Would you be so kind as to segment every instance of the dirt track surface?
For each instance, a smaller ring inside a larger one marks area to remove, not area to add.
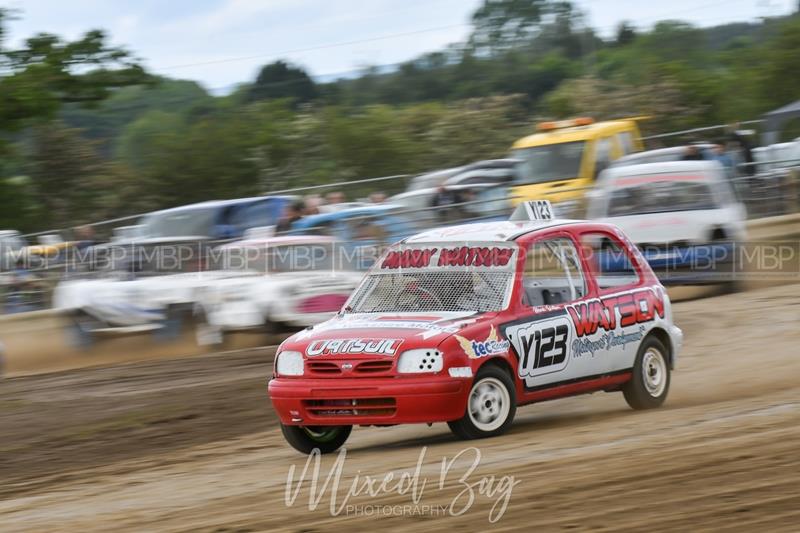
[[[676,318],[687,338],[666,406],[656,411],[632,412],[619,394],[596,394],[521,408],[511,432],[499,438],[466,443],[454,440],[445,425],[355,429],[343,460],[337,492],[329,485],[316,510],[309,510],[309,474],[291,507],[285,501],[288,471],[295,465],[295,483],[307,461],[284,444],[264,392],[272,353],[264,350],[10,379],[0,385],[0,529],[12,531],[198,531],[252,531],[401,530],[448,531],[497,530],[799,531],[800,517],[800,285],[676,304]],[[411,493],[384,492],[352,496],[343,508],[331,510],[333,495],[338,508],[356,476],[374,476],[376,488],[388,473],[412,475],[419,461],[417,508]],[[503,489],[491,496],[479,493],[478,481],[494,475],[496,484],[515,482],[505,511],[497,523],[488,523],[493,504],[495,514],[501,509]],[[474,489],[474,503],[460,516],[450,516],[461,508],[469,494],[460,477]],[[463,449],[463,453],[440,482],[442,458],[451,459]],[[319,490],[338,457],[323,458]],[[469,474],[468,467],[476,457],[473,447],[480,451],[480,464]]]

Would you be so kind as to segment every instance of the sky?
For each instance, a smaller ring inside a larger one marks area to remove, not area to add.
[[[441,48],[467,38],[471,14],[483,0],[83,0],[0,0],[0,6],[17,10],[18,19],[10,23],[10,45],[39,32],[47,32],[74,39],[90,29],[106,29],[114,44],[124,46],[141,59],[150,71],[171,77],[197,80],[217,95],[229,92],[236,84],[253,80],[260,66],[278,59],[287,59],[302,66],[319,79],[329,79],[371,65],[391,65]],[[672,0],[668,3],[657,3],[644,0],[576,0],[576,4],[587,14],[587,22],[604,36],[611,35],[620,20],[631,20],[637,27],[646,28],[661,19],[679,19],[706,26],[787,14],[797,8],[797,0]]]

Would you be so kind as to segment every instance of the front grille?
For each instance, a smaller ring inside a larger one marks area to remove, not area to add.
[[[345,374],[351,373],[343,371],[342,364],[346,362],[336,361],[307,361],[307,369],[310,374],[325,376],[329,376]],[[357,374],[378,374],[391,371],[393,367],[393,360],[370,360],[353,363],[352,373]],[[346,367],[347,371],[352,367]]]
[[[360,373],[376,373],[385,372],[391,370],[393,365],[393,360],[377,360],[375,361],[366,361],[358,364],[355,368],[355,372]]]
[[[341,369],[338,364],[334,362],[322,361],[313,361],[308,363],[308,368],[311,373],[320,374],[341,374]]]
[[[366,399],[307,400],[303,402],[306,410],[311,416],[324,417],[355,416],[391,416],[395,414],[396,410],[396,402],[395,398],[370,398]]]

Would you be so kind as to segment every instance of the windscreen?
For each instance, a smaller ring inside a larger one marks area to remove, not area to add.
[[[196,236],[211,236],[216,217],[219,212],[217,208],[194,208],[150,214],[142,220],[141,235],[148,238]]]
[[[512,157],[521,161],[518,167],[514,182],[520,184],[538,183],[576,178],[578,177],[585,147],[585,141],[574,141],[514,150]]]
[[[507,243],[466,244],[452,243],[401,245],[391,248],[367,275],[351,298],[346,311],[354,313],[417,312],[500,311],[507,306],[515,271],[517,250],[516,245]]]

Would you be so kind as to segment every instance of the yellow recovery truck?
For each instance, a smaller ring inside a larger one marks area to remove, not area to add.
[[[587,116],[575,119],[540,123],[537,127],[538,132],[517,141],[512,148],[512,157],[521,161],[511,192],[513,206],[526,201],[546,199],[552,203],[558,216],[577,218],[583,216],[585,207],[583,200],[585,193],[593,186],[598,175],[616,159],[625,155],[643,150],[643,145],[637,124],[638,117],[597,122]]]

